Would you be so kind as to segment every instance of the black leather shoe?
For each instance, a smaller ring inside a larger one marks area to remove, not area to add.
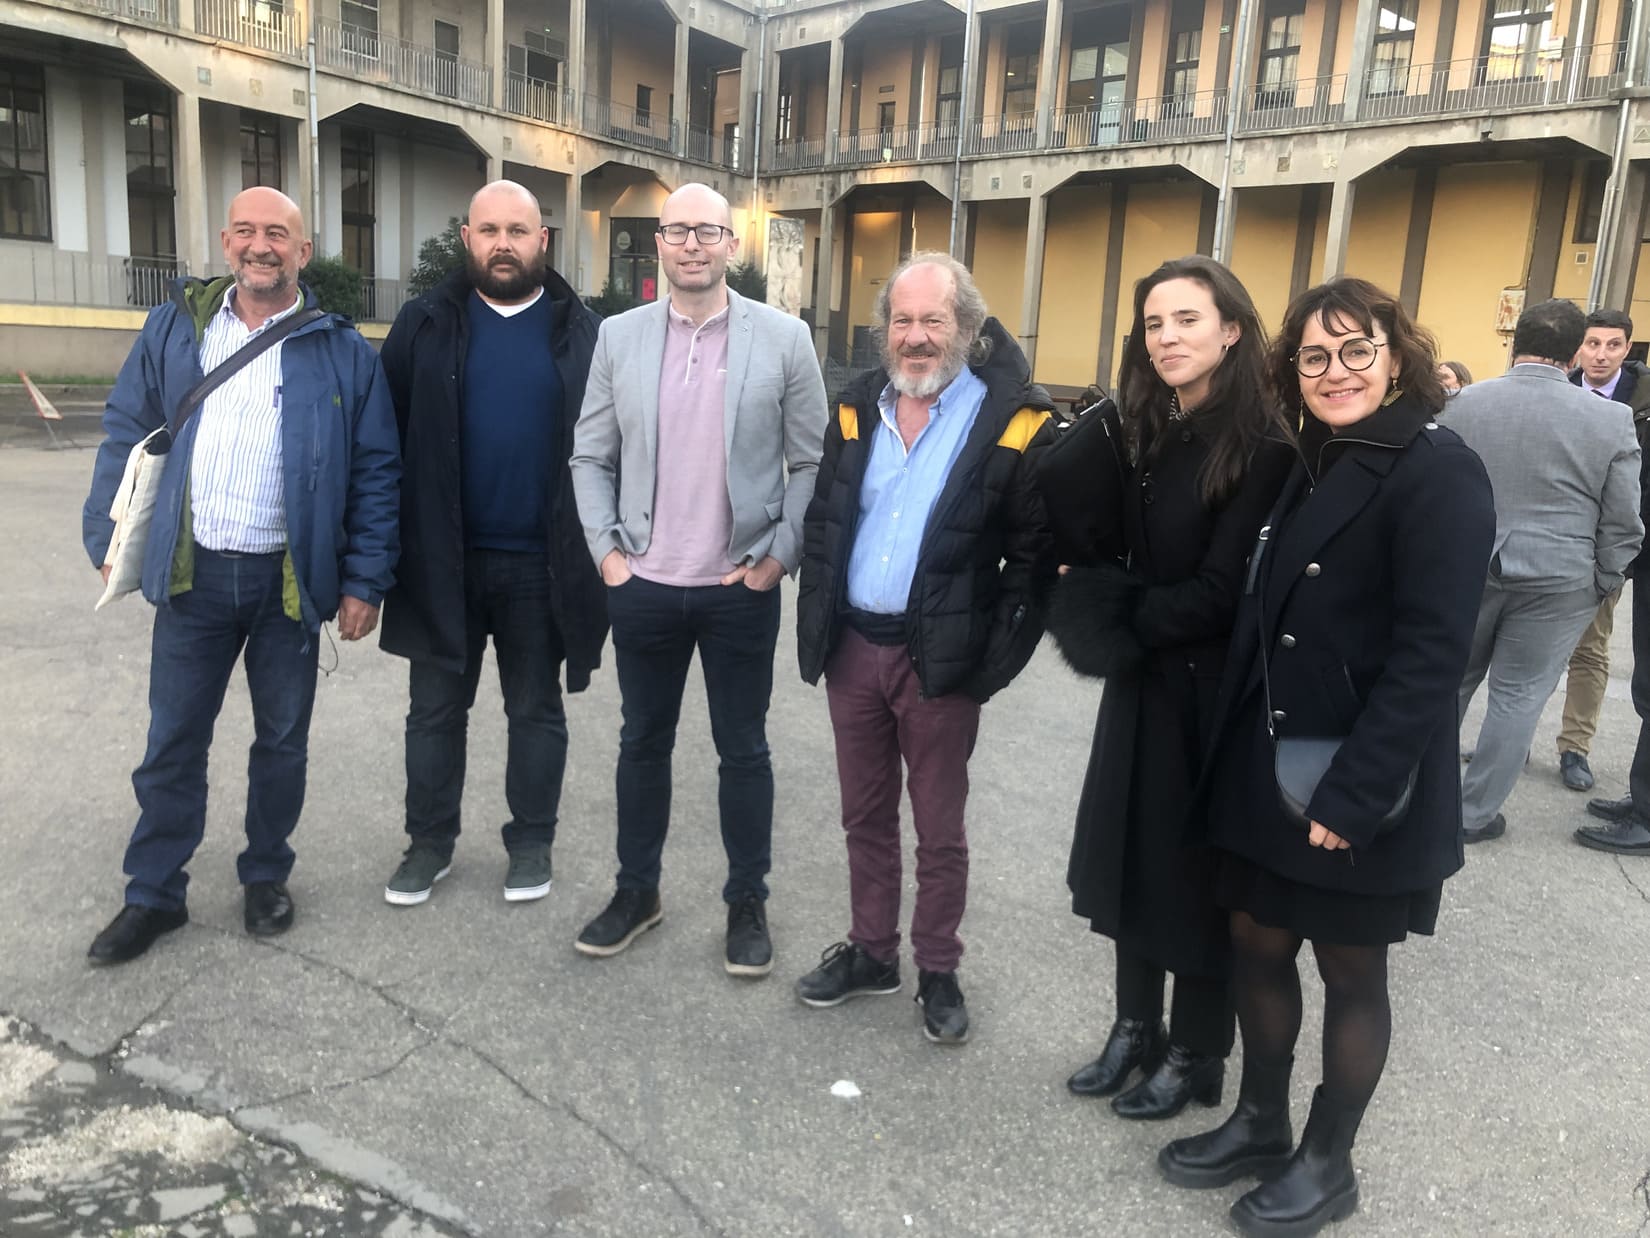
[[[1583,792],[1593,788],[1595,780],[1586,756],[1580,752],[1567,751],[1560,754],[1559,769],[1562,782],[1570,790]]]
[[[186,909],[168,910],[129,903],[96,937],[88,952],[89,961],[99,965],[122,963],[141,956],[162,935],[186,924],[189,917]]]
[[[1331,1223],[1344,1220],[1358,1209],[1359,1189],[1350,1154],[1363,1111],[1333,1105],[1320,1086],[1315,1092],[1309,1117],[1300,1143],[1282,1173],[1242,1196],[1230,1209],[1230,1219],[1241,1233],[1257,1238],[1307,1238]]]
[[[1135,1086],[1113,1098],[1111,1107],[1121,1117],[1134,1120],[1160,1120],[1175,1116],[1193,1099],[1206,1106],[1217,1106],[1221,1101],[1224,1072],[1224,1058],[1194,1054],[1182,1046],[1171,1044],[1163,1060],[1153,1072]]]
[[[725,947],[725,971],[734,976],[758,978],[768,975],[772,968],[773,954],[763,900],[754,895],[748,895],[728,905]]]
[[[251,882],[244,887],[244,922],[246,931],[253,935],[267,937],[282,934],[291,927],[294,917],[294,904],[284,883],[272,882]]]
[[[1612,822],[1623,821],[1635,815],[1635,807],[1632,795],[1628,794],[1622,798],[1613,800],[1600,798],[1591,799],[1586,806],[1587,813],[1604,820]]]
[[[1574,836],[1577,842],[1586,847],[1618,854],[1639,855],[1650,855],[1650,825],[1644,818],[1635,817],[1604,827],[1585,826],[1577,829]]]
[[[593,957],[611,957],[627,949],[640,934],[658,925],[662,920],[662,904],[657,890],[617,889],[605,910],[584,927],[575,943],[577,952]]]
[[[947,1045],[962,1044],[968,1039],[969,1021],[964,998],[957,981],[955,971],[938,972],[919,969],[918,991],[915,1000],[922,1008],[924,1036],[932,1043]]]
[[[1167,1033],[1161,1021],[1150,1025],[1143,1020],[1120,1018],[1115,1021],[1100,1055],[1093,1061],[1077,1070],[1067,1081],[1067,1088],[1076,1095],[1092,1097],[1109,1096],[1119,1091],[1131,1071],[1138,1067],[1147,1074],[1155,1071],[1167,1047]]]
[[[1506,833],[1507,823],[1503,814],[1498,813],[1490,820],[1478,828],[1463,827],[1462,832],[1463,843],[1470,845],[1502,837]]]
[[[1238,1101],[1233,1113],[1218,1127],[1205,1133],[1173,1141],[1159,1152],[1158,1164],[1165,1179],[1175,1185],[1195,1189],[1221,1187],[1243,1176],[1269,1177],[1287,1166],[1294,1144],[1289,1115],[1289,1084],[1293,1058],[1273,1067],[1245,1057]]]

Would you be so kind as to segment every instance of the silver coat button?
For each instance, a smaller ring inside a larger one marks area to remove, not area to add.
[[[1293,649],[1296,645],[1296,639],[1290,634],[1285,633],[1280,638],[1280,643],[1284,649]]]
[[[1272,713],[1272,718],[1274,722],[1282,722],[1286,720],[1287,716],[1286,712],[1282,710],[1274,710]]]
[[[1322,569],[1318,563],[1314,562],[1308,564],[1304,570],[1305,575],[1309,577],[1316,577],[1320,575]]]

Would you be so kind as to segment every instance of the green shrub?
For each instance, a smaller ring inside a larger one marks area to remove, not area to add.
[[[767,300],[767,281],[765,275],[755,262],[755,260],[730,264],[727,269],[726,276],[728,286],[740,295],[748,299],[765,304]]]
[[[314,293],[321,308],[356,319],[361,310],[362,275],[339,256],[325,257],[314,257],[304,269],[301,277]]]
[[[599,294],[585,300],[589,308],[602,318],[612,317],[640,305],[641,301],[632,295],[614,288],[611,279],[605,281]]]
[[[463,221],[458,217],[450,217],[447,227],[440,233],[425,239],[419,247],[417,262],[408,277],[408,299],[430,292],[443,281],[450,272],[463,266],[466,252],[460,231]]]

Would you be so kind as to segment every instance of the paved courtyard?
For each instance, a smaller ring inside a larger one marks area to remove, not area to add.
[[[787,600],[770,731],[779,789],[771,911],[778,966],[764,983],[724,975],[714,758],[697,683],[684,709],[661,928],[612,961],[577,956],[571,942],[611,889],[617,693],[610,665],[569,706],[573,739],[550,897],[524,906],[503,902],[502,710],[487,677],[473,718],[464,832],[453,872],[423,908],[390,908],[380,892],[399,855],[406,665],[367,644],[323,648],[305,817],[295,838],[297,926],[272,942],[246,936],[234,877],[251,721],[239,675],[217,730],[207,840],[192,865],[191,924],[127,966],[94,972],[84,950],[121,901],[121,856],[134,813],[129,777],[143,744],[150,608],[134,597],[95,615],[96,578],[78,542],[91,451],[47,451],[35,426],[0,434],[0,1010],[167,1101],[430,1218],[431,1232],[483,1235],[1193,1235],[1223,1233],[1225,1208],[1243,1187],[1193,1194],[1161,1183],[1152,1160],[1161,1143],[1211,1123],[1207,1109],[1155,1126],[1126,1124],[1064,1091],[1065,1075],[1095,1051],[1111,1018],[1109,947],[1070,915],[1062,876],[1098,693],[1044,648],[1025,675],[987,708],[971,776],[972,883],[962,978],[976,1029],[968,1046],[940,1050],[921,1037],[908,958],[906,993],[818,1012],[796,1003],[790,985],[845,928],[846,878],[825,699],[797,679]],[[1650,862],[1621,861],[1572,844],[1584,800],[1557,783],[1552,704],[1500,841],[1475,849],[1447,892],[1438,935],[1395,950],[1393,1056],[1357,1146],[1364,1207],[1340,1232],[1365,1235],[1634,1235],[1650,1232]],[[1637,726],[1625,690],[1631,657],[1624,625],[1594,762],[1602,793],[1620,794]],[[1318,983],[1308,975],[1308,1020],[1294,1086],[1297,1124],[1317,1076]],[[14,1175],[0,1197],[39,1189]]]

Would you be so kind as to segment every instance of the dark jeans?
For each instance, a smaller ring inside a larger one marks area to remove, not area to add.
[[[1235,1011],[1231,986],[1227,980],[1176,974],[1174,980],[1169,1026],[1170,1040],[1197,1054],[1225,1058],[1230,1053],[1235,1037]],[[1162,1016],[1166,972],[1143,957],[1118,946],[1116,950],[1116,996],[1118,1016],[1156,1024]]]
[[[1631,680],[1631,693],[1634,707],[1642,723],[1630,771],[1629,789],[1635,807],[1640,814],[1650,816],[1650,568],[1635,576],[1632,582],[1632,629],[1631,634],[1634,664]]]
[[[552,614],[548,566],[544,555],[472,548],[465,553],[465,667],[457,673],[428,662],[412,662],[409,677],[410,706],[406,724],[406,829],[414,843],[429,847],[450,858],[460,830],[460,809],[466,769],[468,714],[476,695],[488,634],[493,637],[507,724],[505,791],[511,818],[501,829],[506,849],[553,844],[569,740],[559,681],[564,648]]]
[[[770,868],[774,783],[765,731],[780,615],[779,590],[757,592],[743,586],[676,587],[635,577],[608,591],[608,605],[622,705],[622,722],[616,784],[620,889],[656,890],[670,814],[673,750],[686,678],[695,647],[700,655],[712,732],[719,759],[719,816],[729,872],[722,896],[730,902],[747,895],[767,896],[765,877]]]
[[[295,857],[286,841],[298,822],[304,800],[309,726],[316,687],[318,645],[314,636],[282,612],[282,554],[253,556],[219,553],[196,546],[192,588],[157,608],[153,630],[149,700],[151,715],[146,754],[132,778],[141,812],[125,857],[126,902],[171,910],[185,906],[188,877],[185,868],[205,833],[208,753],[230,675],[243,650],[255,735],[249,757],[245,847],[236,860],[241,883],[286,881]]]

